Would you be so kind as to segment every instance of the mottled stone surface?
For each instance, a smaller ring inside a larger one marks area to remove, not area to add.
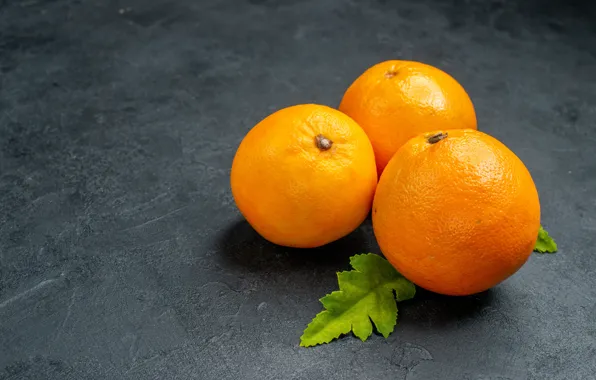
[[[0,0],[0,379],[424,379],[591,379],[596,371],[596,21],[596,9],[586,1],[491,1],[189,0]],[[349,83],[368,66],[389,58],[421,60],[446,70],[463,84],[474,100],[481,129],[499,138],[523,159],[534,177],[541,196],[543,223],[561,246],[558,255],[534,255],[519,273],[490,291],[473,297],[449,298],[423,292],[400,307],[400,322],[388,341],[376,335],[364,343],[350,336],[328,345],[307,349],[297,347],[302,330],[321,307],[317,298],[336,288],[335,271],[347,268],[349,255],[365,251],[379,252],[368,221],[348,238],[321,249],[306,252],[276,247],[263,241],[243,222],[230,197],[228,175],[235,148],[249,128],[272,111],[296,103],[313,102],[336,106]]]

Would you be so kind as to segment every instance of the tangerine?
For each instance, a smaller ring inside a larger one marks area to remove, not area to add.
[[[347,235],[359,226],[370,211],[377,181],[374,153],[371,143],[362,128],[353,120],[339,111],[326,106],[314,104],[303,104],[284,108],[268,116],[251,129],[241,142],[233,161],[230,180],[233,197],[241,213],[255,230],[266,239],[276,244],[290,247],[307,248],[321,246]]]
[[[373,229],[382,252],[398,271],[415,284],[433,292],[449,295],[469,295],[489,289],[515,273],[526,261],[534,248],[540,225],[540,207],[538,193],[530,173],[520,159],[502,143],[487,134],[474,130],[450,130],[430,133],[415,137],[402,146],[388,164],[380,178],[373,204]]]
[[[378,174],[381,175],[382,171],[396,151],[411,138],[421,133],[437,130],[444,130],[466,128],[477,129],[477,122],[474,107],[470,98],[464,89],[452,76],[437,68],[420,62],[397,60],[390,60],[376,64],[365,71],[348,87],[338,109],[350,116],[365,130],[371,141],[375,152]]]

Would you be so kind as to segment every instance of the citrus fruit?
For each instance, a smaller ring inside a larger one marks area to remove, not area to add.
[[[451,76],[438,68],[418,62],[397,60],[389,60],[377,64],[369,68],[352,83],[344,94],[339,109],[354,119],[365,131],[369,137],[375,151],[378,175],[380,175],[395,152],[411,138],[421,133],[438,130],[460,129],[464,128],[477,129],[477,122],[473,104],[463,87]]]
[[[527,260],[533,249],[540,225],[540,207],[538,194],[531,175],[520,159],[502,143],[487,134],[474,130],[449,130],[420,135],[410,140],[394,155],[381,176],[374,199],[372,216],[374,232],[382,252],[395,268],[412,282],[427,290],[448,295],[469,295],[489,289],[515,273]]]
[[[231,188],[234,199],[241,213],[257,232],[266,239],[278,245],[303,248],[317,247],[341,238],[356,229],[366,217],[371,207],[377,180],[373,149],[367,136],[357,123],[344,114],[327,106],[312,104],[304,104],[284,108],[268,116],[251,129],[241,142],[233,161],[231,172]]]

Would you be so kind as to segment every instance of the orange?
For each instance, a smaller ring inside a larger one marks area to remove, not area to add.
[[[497,139],[476,130],[451,130],[435,132],[415,137],[398,150],[381,176],[373,203],[373,224],[374,232],[382,252],[398,271],[417,285],[431,291],[448,295],[469,295],[489,289],[512,275],[525,263],[532,251],[536,241],[540,224],[540,207],[538,194],[530,173],[519,158]]]
[[[271,114],[252,128],[242,141],[234,158],[231,171],[231,190],[237,206],[246,219],[261,236],[275,244],[292,247],[307,248],[321,246],[347,235],[359,226],[370,210],[376,186],[377,176],[373,150],[370,141],[357,123],[343,113],[324,105],[307,104],[288,107]]]
[[[467,128],[477,129],[477,122],[473,104],[463,87],[451,76],[438,68],[425,64],[411,61],[389,60],[375,65],[368,69],[353,82],[344,94],[339,109],[354,119],[365,130],[371,141],[376,155],[377,169],[379,176],[391,158],[403,144],[416,135],[434,130],[443,130]]]

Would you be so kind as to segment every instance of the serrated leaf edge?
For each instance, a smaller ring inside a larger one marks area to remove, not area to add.
[[[345,335],[351,333],[355,336],[357,335],[353,333],[353,325],[351,324],[348,333],[340,333],[326,340],[312,344],[303,344],[304,334],[320,315],[326,313],[331,313],[329,309],[325,309],[315,315],[315,316],[307,326],[300,338],[300,347],[311,347],[328,343],[338,338],[342,335]],[[386,260],[386,259],[379,255],[372,253],[364,253],[360,254],[357,254],[350,257],[350,265],[352,266],[352,270],[336,272],[337,279],[339,284],[339,276],[341,273],[352,272],[364,273],[354,268],[352,263],[354,259],[360,256],[376,256]],[[395,323],[386,335],[382,332],[380,332],[377,326],[371,318],[367,315],[372,326],[386,339],[395,329],[399,315],[399,310],[396,306],[396,316]],[[396,302],[400,302],[414,297],[415,293],[415,286],[414,288],[414,292],[411,298],[400,300],[398,298],[397,291],[392,288],[393,297]],[[321,303],[324,298],[338,292],[344,292],[340,289],[327,294],[319,299]],[[360,340],[364,342],[372,335],[372,330],[371,333],[367,336],[363,338],[357,336]],[[374,289],[387,286],[386,285],[377,285]],[[339,316],[343,315],[345,311],[339,314]],[[408,280],[403,277],[407,282]],[[359,300],[355,305],[359,303]],[[350,309],[354,307],[353,305]],[[400,276],[404,276],[400,274]]]
[[[339,338],[343,333],[340,332],[340,333],[335,336],[332,337],[327,340],[325,340],[315,343],[309,343],[305,344],[304,341],[304,337],[306,332],[312,324],[314,324],[317,318],[321,315],[325,313],[329,313],[329,311],[325,309],[317,314],[307,326],[304,331],[300,338],[300,346],[303,347],[311,347],[323,344],[326,344],[330,342],[335,339]]]
[[[554,250],[544,249],[545,250],[538,248],[535,243],[535,246],[532,252],[541,253],[546,253],[553,254],[558,252],[558,246],[556,242],[550,235],[546,229],[541,225],[538,234],[538,239],[540,239],[540,237],[541,233],[545,234],[546,238],[550,239],[550,240],[554,246]]]

